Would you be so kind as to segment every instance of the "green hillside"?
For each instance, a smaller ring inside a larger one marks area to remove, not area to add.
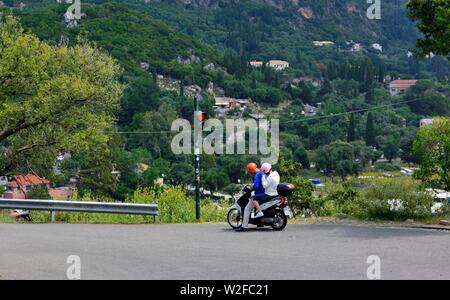
[[[138,188],[152,186],[155,179],[165,174],[171,184],[192,184],[192,157],[174,154],[170,148],[170,125],[178,117],[193,120],[193,98],[183,89],[197,85],[204,90],[201,110],[214,117],[214,99],[206,94],[205,87],[212,81],[221,95],[238,98],[250,98],[254,105],[246,110],[231,109],[225,114],[227,118],[248,117],[261,112],[267,117],[281,119],[280,154],[284,159],[300,162],[305,170],[315,165],[316,170],[308,170],[317,176],[338,174],[342,178],[350,174],[357,174],[384,156],[389,162],[399,158],[406,163],[418,163],[417,158],[411,153],[420,119],[450,115],[450,63],[439,55],[423,60],[407,54],[414,46],[417,35],[415,26],[406,16],[404,1],[383,0],[383,20],[368,20],[365,1],[342,0],[338,1],[307,0],[303,1],[268,0],[218,1],[199,0],[189,1],[178,0],[146,3],[138,0],[116,1],[95,0],[82,2],[82,11],[85,15],[78,26],[69,29],[62,18],[69,5],[46,0],[28,0],[24,8],[11,10],[20,20],[24,28],[50,44],[68,43],[72,45],[89,41],[117,59],[124,70],[121,80],[126,86],[118,116],[117,128],[120,132],[109,147],[113,155],[109,160],[121,174],[116,190],[107,192],[114,198],[123,199]],[[203,157],[201,169],[204,186],[210,189],[222,189],[230,183],[245,179],[243,166],[251,159],[258,161],[259,157],[210,155]],[[89,170],[100,168],[104,162],[101,158],[85,154],[74,157],[66,167],[65,176],[81,176],[84,182],[97,182]],[[389,94],[389,81],[397,78],[419,80],[415,86],[399,96]],[[258,68],[250,67],[249,60],[285,59],[291,66],[278,72],[264,64]],[[170,90],[155,79],[155,73],[178,79],[184,87]],[[346,160],[328,161],[329,149],[343,149],[355,156]],[[137,172],[137,166],[142,163],[153,166],[146,173]],[[79,188],[94,192],[105,192],[86,183]],[[332,41],[332,46],[315,46],[312,41]],[[316,108],[314,114],[306,113],[307,106]],[[372,47],[375,42],[383,47],[382,52]],[[140,63],[148,63],[150,69],[145,72]],[[375,167],[398,168],[390,164]],[[194,62],[184,63],[187,58],[193,58]],[[104,166],[105,175],[112,171]],[[214,68],[204,67],[213,62]]]
[[[40,38],[50,43],[59,43],[62,34],[69,38],[69,44],[75,44],[80,37],[92,42],[109,53],[120,62],[128,75],[136,75],[141,73],[140,62],[147,62],[150,66],[150,71],[172,74],[179,76],[184,73],[195,73],[199,75],[203,64],[217,62],[219,58],[218,53],[212,49],[173,29],[161,21],[128,8],[124,5],[116,3],[92,4],[82,4],[82,12],[86,14],[79,26],[69,29],[63,22],[63,15],[68,5],[59,5],[53,2],[45,2],[32,5],[22,10],[13,10],[19,16],[24,27],[30,30]],[[201,59],[199,66],[192,65],[183,67],[175,63],[177,56],[188,57],[193,54]]]

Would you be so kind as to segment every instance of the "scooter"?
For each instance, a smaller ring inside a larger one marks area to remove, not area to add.
[[[287,197],[293,193],[295,189],[294,185],[288,183],[278,184],[277,190],[278,195],[266,202],[260,205],[263,212],[264,216],[260,218],[254,218],[255,212],[255,208],[251,213],[249,224],[257,225],[259,227],[270,226],[275,230],[282,231],[286,226],[289,218],[293,218],[293,214],[288,205]],[[230,208],[227,215],[227,220],[229,224],[233,229],[237,229],[241,227],[245,208],[249,201],[253,190],[251,185],[247,185],[242,190],[243,194]]]

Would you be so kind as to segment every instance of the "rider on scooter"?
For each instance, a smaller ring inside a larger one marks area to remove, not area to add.
[[[277,191],[277,187],[280,182],[280,177],[277,171],[271,171],[271,164],[265,163],[261,166],[261,170],[255,174],[255,179],[254,177],[255,185],[261,177],[261,183],[263,189],[254,187],[255,195],[251,198],[249,202],[245,208],[244,213],[242,226],[237,231],[246,231],[248,226],[251,212],[254,206],[257,211],[255,218],[259,218],[264,216],[259,204],[266,202],[278,195]]]

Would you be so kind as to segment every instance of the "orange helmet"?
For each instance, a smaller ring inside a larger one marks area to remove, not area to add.
[[[256,173],[257,169],[257,164],[252,162],[250,164],[249,162],[246,166],[246,168],[247,172],[252,173],[250,174]]]

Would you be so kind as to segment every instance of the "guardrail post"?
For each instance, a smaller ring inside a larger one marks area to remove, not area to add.
[[[154,223],[157,223],[158,221],[158,216],[157,215],[153,215],[153,219]]]
[[[53,223],[55,222],[55,211],[50,211],[50,222]]]

